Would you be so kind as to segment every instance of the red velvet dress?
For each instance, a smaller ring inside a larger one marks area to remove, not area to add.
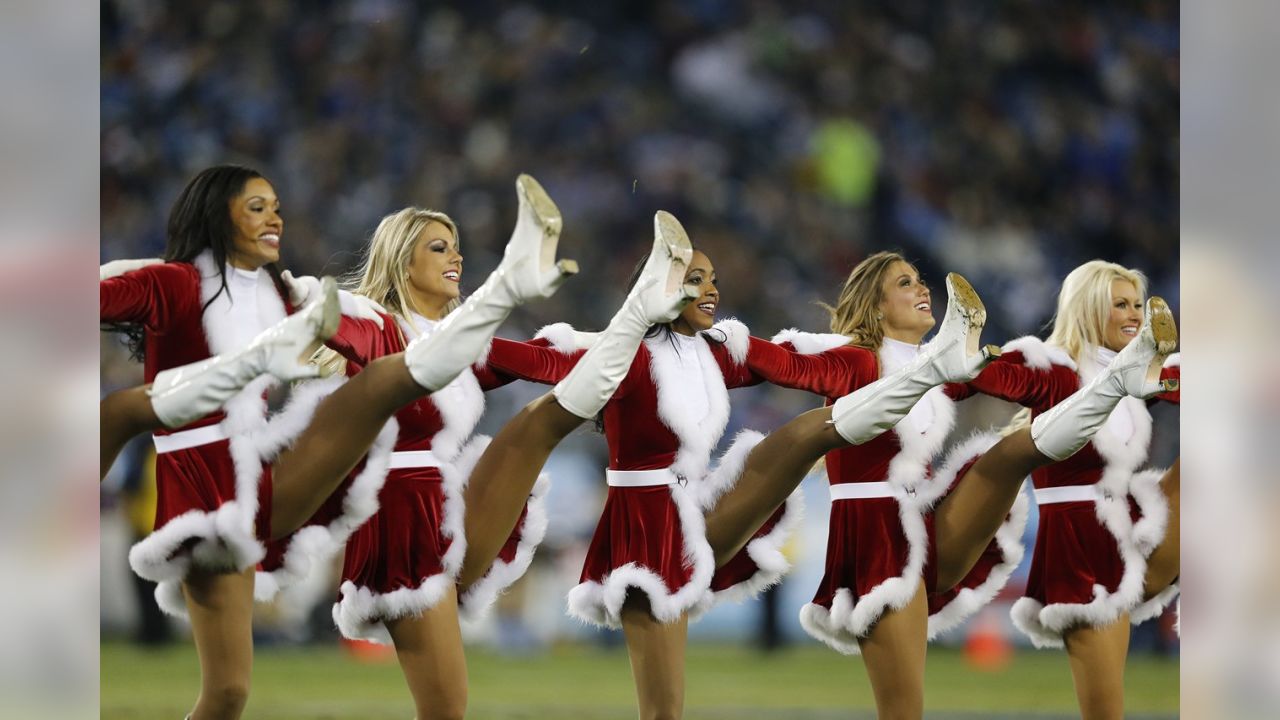
[[[368,454],[302,529],[272,544],[263,565],[282,586],[310,571],[315,564],[345,547],[340,597],[333,607],[333,618],[347,638],[390,642],[383,621],[431,609],[456,580],[465,552],[463,487],[490,438],[472,435],[484,409],[483,392],[509,383],[514,377],[501,376],[481,364],[465,370],[446,387],[405,406],[384,426]],[[543,476],[491,569],[458,600],[461,612],[472,617],[481,614],[497,595],[526,571],[547,527],[543,496],[548,484]],[[345,318],[329,344],[347,360],[346,376],[353,376],[375,359],[404,351],[411,331],[409,324],[384,314],[382,329],[371,321]],[[282,414],[298,433],[307,424],[318,402],[346,380],[336,377],[305,384]],[[415,332],[429,332],[436,324],[419,316]],[[494,345],[518,344],[495,338]]]
[[[1099,500],[1041,503],[1039,527],[1025,597],[1015,603],[1012,612],[1014,622],[1039,647],[1062,647],[1062,632],[1075,625],[1104,626],[1127,612],[1134,624],[1159,614],[1178,592],[1176,584],[1146,603],[1141,598],[1147,558],[1163,537],[1167,526],[1168,506],[1157,484],[1164,470],[1140,470],[1147,460],[1151,431],[1151,417],[1143,401],[1126,397],[1090,443],[1069,459],[1033,471],[1032,480],[1036,490],[1096,485]],[[1033,418],[1067,398],[1102,366],[1092,359],[1082,374],[1066,352],[1031,336],[1007,343],[1003,355],[969,384],[947,387],[961,396],[978,391],[1031,408]],[[1163,375],[1171,378],[1180,375],[1177,356],[1172,356]],[[1165,400],[1178,403],[1178,392],[1159,396]]]
[[[976,457],[999,439],[992,435],[974,437],[953,450],[936,475],[930,462],[939,453],[955,421],[954,400],[940,387],[928,392],[896,427],[866,443],[838,449],[826,454],[826,471],[834,495],[866,494],[870,496],[832,501],[825,573],[813,600],[800,611],[801,624],[809,633],[845,655],[859,652],[858,642],[886,610],[904,607],[914,596],[923,578],[926,591],[933,594],[936,584],[936,547],[932,507],[961,479]],[[803,333],[791,330],[779,334],[773,343],[752,337],[747,361],[751,370],[769,382],[822,395],[829,403],[880,378],[878,354],[848,344],[847,336]],[[1006,582],[1023,555],[1020,537],[1026,518],[1026,501],[1022,498],[979,563],[958,586],[963,590],[931,610],[929,632],[931,638],[965,619],[993,597]]]
[[[724,344],[711,343],[702,337],[660,336],[644,340],[624,380],[602,411],[610,458],[609,471],[649,471],[669,469],[676,482],[640,487],[611,485],[577,585],[568,595],[569,613],[586,622],[611,627],[620,627],[622,606],[629,591],[645,592],[656,620],[670,623],[686,613],[696,618],[720,597],[735,597],[773,585],[790,566],[780,550],[801,514],[798,494],[777,510],[741,553],[717,573],[712,550],[706,540],[704,516],[718,497],[736,482],[748,452],[763,436],[751,431],[742,431],[714,469],[710,467],[711,453],[726,427],[729,411],[727,389],[759,382],[740,364],[746,332],[739,322],[727,321],[717,325],[730,340]],[[496,345],[488,359],[493,367],[526,379],[551,384],[565,377],[583,352],[553,341],[556,351],[515,348],[528,357],[514,358]],[[551,326],[539,335],[556,336],[566,326]]]
[[[191,437],[190,430],[218,427],[221,439],[156,455],[157,503],[154,532],[131,549],[130,564],[140,576],[158,583],[157,600],[164,611],[181,616],[187,612],[179,585],[193,566],[215,570],[241,570],[254,565],[264,556],[263,540],[269,536],[271,491],[270,472],[260,459],[259,440],[268,432],[264,392],[274,381],[268,376],[254,381],[225,405],[225,413],[214,413],[177,430],[156,430],[157,446]],[[145,329],[145,380],[150,383],[160,371],[208,359],[212,354],[230,354],[245,347],[258,333],[279,321],[292,311],[265,270],[252,272],[227,268],[228,289],[221,292],[221,279],[208,251],[191,263],[158,263],[100,282],[100,320],[104,323],[140,323]]]

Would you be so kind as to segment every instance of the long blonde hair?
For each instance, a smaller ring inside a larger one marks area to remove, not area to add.
[[[343,276],[341,284],[343,288],[378,302],[392,315],[411,322],[413,310],[409,285],[408,268],[421,233],[432,222],[439,222],[447,227],[460,244],[457,224],[443,212],[410,206],[384,217],[374,231],[357,268]],[[339,371],[345,367],[345,358],[333,351],[323,347],[317,354],[314,361],[327,371]],[[446,307],[446,312],[454,310],[461,302],[455,298]]]
[[[1112,283],[1117,280],[1130,282],[1136,287],[1140,303],[1144,302],[1147,289],[1147,278],[1140,270],[1127,268],[1112,262],[1093,260],[1081,265],[1069,273],[1063,282],[1059,295],[1051,331],[1045,343],[1059,347],[1066,351],[1078,367],[1082,367],[1087,355],[1103,345],[1106,326],[1112,305]],[[1030,423],[1030,410],[1025,408],[1016,414],[1006,429],[1005,434],[1026,426]]]
[[[891,266],[896,262],[907,262],[900,253],[884,251],[876,253],[866,258],[851,271],[834,307],[823,303],[819,304],[831,315],[831,332],[848,336],[853,345],[877,352],[883,342],[884,332],[879,306],[884,297],[883,281]]]

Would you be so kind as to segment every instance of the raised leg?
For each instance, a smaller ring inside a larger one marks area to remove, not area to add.
[[[748,455],[741,477],[734,487],[720,499],[706,519],[707,537],[714,553],[717,566],[727,562],[748,542],[753,534],[796,488],[815,463],[831,450],[847,445],[831,422],[831,408],[821,408],[804,413],[765,437]]]
[[[1144,597],[1150,599],[1166,589],[1180,575],[1180,457],[1161,479],[1159,484],[1169,506],[1169,519],[1165,537],[1148,558],[1148,568],[1144,580]]]
[[[235,720],[240,718],[248,699],[253,656],[252,623],[254,568],[237,573],[211,573],[193,570],[183,585],[202,676],[201,691],[190,720]]]
[[[100,401],[100,480],[104,477],[125,445],[137,435],[164,427],[154,412],[148,392],[150,386],[140,386],[110,393]]]
[[[969,572],[1000,527],[1014,503],[1024,480],[1031,471],[1053,461],[1036,450],[1029,428],[1023,428],[1004,438],[984,454],[968,471],[957,485],[935,508],[935,527],[937,542],[937,590],[944,591],[951,588]]]
[[[646,596],[641,593],[632,593],[623,606],[621,619],[637,693],[640,720],[679,720],[683,714],[685,687],[685,653],[687,642],[687,616],[682,615],[679,620],[669,623],[658,622],[651,614]]]
[[[386,623],[395,646],[400,665],[414,699],[417,720],[460,720],[465,717],[468,690],[466,664],[458,618],[456,590],[451,587],[437,605],[419,615],[406,616]]]
[[[483,577],[511,532],[542,468],[558,443],[583,422],[583,418],[566,411],[550,392],[528,405],[504,425],[477,462],[464,493],[466,511],[464,524],[467,547],[458,583],[464,590]]]
[[[917,720],[923,716],[924,679],[927,641],[928,607],[923,582],[910,602],[900,610],[887,610],[859,643],[876,702],[878,717],[882,720]]]
[[[427,393],[412,377],[401,354],[394,354],[374,361],[320,403],[311,422],[292,446],[281,453],[274,463],[271,534],[274,540],[296,529],[315,512],[367,452],[385,422],[400,408]]]
[[[1079,627],[1068,631],[1064,637],[1081,715],[1084,720],[1121,720],[1124,709],[1124,672],[1129,640],[1130,626],[1127,613],[1106,627]]]

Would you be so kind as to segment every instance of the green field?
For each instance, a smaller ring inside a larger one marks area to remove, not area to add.
[[[813,644],[766,656],[734,646],[693,645],[688,652],[687,720],[873,718],[870,689],[859,659],[843,657]],[[478,720],[548,719],[621,720],[635,717],[628,661],[624,650],[565,645],[543,655],[513,659],[477,649],[469,650],[470,696],[468,717]],[[396,664],[357,662],[335,646],[260,650],[256,654],[252,695],[245,716],[255,720],[372,720],[413,718],[413,707]],[[1076,715],[1066,656],[1059,652],[1022,652],[999,674],[969,669],[960,653],[942,649],[930,649],[925,713],[931,718],[990,717],[1071,717]],[[183,644],[159,651],[106,642],[101,649],[101,718],[176,720],[189,710],[198,688],[198,670],[193,647]],[[1176,717],[1179,680],[1176,659],[1131,658],[1126,676],[1128,717]]]

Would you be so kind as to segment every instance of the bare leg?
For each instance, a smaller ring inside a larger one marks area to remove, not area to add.
[[[1160,480],[1160,487],[1169,505],[1169,519],[1165,537],[1148,558],[1148,567],[1144,582],[1144,597],[1150,599],[1164,590],[1177,578],[1180,572],[1180,457]]]
[[[1068,631],[1064,636],[1081,715],[1084,720],[1120,720],[1123,716],[1124,692],[1124,672],[1130,632],[1127,612],[1115,622],[1105,627],[1079,627]]]
[[[506,423],[479,459],[464,491],[466,552],[458,584],[464,590],[483,576],[511,533],[542,468],[557,444],[584,421],[561,407],[552,394],[547,393],[524,408]]]
[[[717,566],[727,562],[748,542],[753,534],[798,486],[813,465],[829,451],[848,444],[831,425],[831,408],[822,408],[804,413],[764,438],[749,454],[739,481],[717,504],[706,519],[707,537],[714,553]]]
[[[965,577],[999,529],[1016,499],[1023,481],[1031,471],[1053,461],[1039,452],[1033,443],[1030,428],[1024,428],[1002,439],[979,459],[935,509],[935,525],[937,541],[937,591],[948,590]]]
[[[281,453],[274,466],[271,529],[272,540],[281,537],[296,529],[317,510],[366,453],[384,424],[398,409],[429,392],[414,381],[400,353],[376,360],[321,402],[310,424],[290,449]]]
[[[876,702],[878,717],[882,719],[906,719],[917,720],[923,716],[924,677],[926,656],[928,613],[923,580],[911,601],[902,610],[887,610],[859,643]]]
[[[109,394],[100,402],[100,480],[104,477],[125,445],[133,438],[141,434],[164,426],[156,416],[147,392],[149,384],[117,391]]]
[[[439,603],[419,616],[407,616],[385,623],[395,644],[399,661],[415,703],[417,720],[459,720],[465,716],[467,700],[467,671],[458,618],[456,589],[451,586]]]
[[[251,629],[252,623],[254,568],[237,573],[211,573],[194,570],[183,584],[202,676],[201,692],[194,710],[190,716],[191,720],[234,720],[240,717],[248,700],[253,654]]]
[[[621,618],[637,693],[640,720],[678,720],[683,714],[685,687],[685,652],[687,641],[687,615],[672,623],[660,623],[651,615],[647,596],[633,592],[624,604]]]

